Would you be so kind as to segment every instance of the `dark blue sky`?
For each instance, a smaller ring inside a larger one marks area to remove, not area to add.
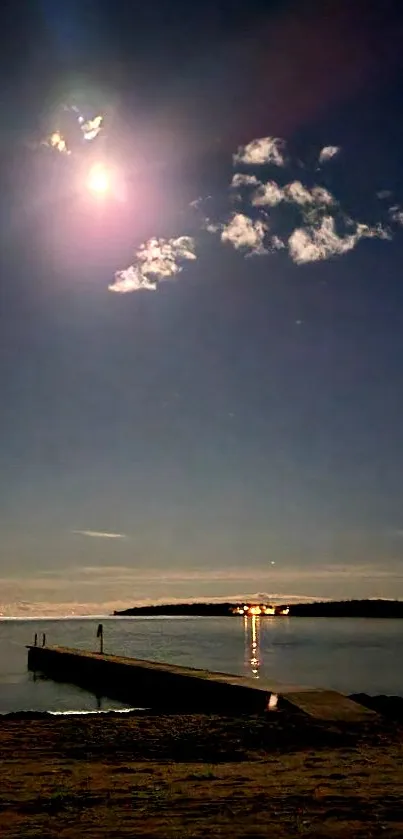
[[[200,231],[198,257],[172,282],[161,283],[156,293],[110,294],[114,271],[128,265],[136,248],[150,236],[194,235],[196,224],[190,200],[211,194],[215,212],[226,203],[232,156],[240,145],[266,135],[284,137],[294,161],[304,160],[304,177],[315,179],[315,161],[322,146],[339,145],[341,152],[328,171],[326,185],[351,215],[367,224],[386,223],[388,206],[402,203],[402,61],[399,54],[403,22],[398,2],[344,2],[274,3],[206,2],[199,4],[148,2],[141,13],[131,2],[21,2],[3,5],[1,67],[6,93],[1,117],[0,438],[1,612],[33,612],[49,608],[95,610],[102,605],[139,599],[263,592],[309,596],[403,596],[403,426],[402,233],[395,227],[391,241],[364,238],[351,252],[322,261],[294,264],[286,252],[250,258]],[[90,109],[109,112],[108,155],[117,148],[127,174],[128,201],[99,208],[73,195],[70,164],[34,148],[46,116],[71,96]],[[382,189],[393,193],[386,201],[375,196]]]

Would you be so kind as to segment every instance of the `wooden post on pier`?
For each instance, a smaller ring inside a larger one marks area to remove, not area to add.
[[[35,633],[34,640],[34,646],[36,647],[38,644],[38,635],[39,634]]]
[[[43,633],[42,638],[42,647],[45,647],[46,643],[46,635],[47,634]]]
[[[100,654],[102,655],[104,651],[103,646],[103,625],[101,624],[98,625],[97,634],[97,638],[101,639],[100,640]]]

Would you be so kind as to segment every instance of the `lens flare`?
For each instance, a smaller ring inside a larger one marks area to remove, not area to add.
[[[96,163],[91,168],[87,180],[87,188],[93,193],[101,197],[105,195],[110,191],[111,185],[111,180],[109,171],[102,163]]]

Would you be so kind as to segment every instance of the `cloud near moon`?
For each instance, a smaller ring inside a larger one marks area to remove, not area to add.
[[[397,204],[389,210],[387,221],[368,225],[360,219],[353,219],[324,183],[304,183],[300,180],[286,180],[285,176],[292,168],[293,162],[287,150],[285,141],[280,138],[265,137],[255,139],[240,148],[233,156],[233,164],[236,170],[229,185],[228,202],[230,208],[226,217],[204,219],[201,228],[213,235],[217,235],[224,245],[230,245],[245,256],[262,256],[284,250],[297,266],[341,256],[353,250],[362,239],[391,240],[394,226],[403,224],[403,212]],[[161,281],[175,278],[182,271],[184,261],[196,259],[196,242],[194,237],[180,236],[175,239],[150,239],[136,251],[133,263],[126,268],[116,272],[114,281],[109,287],[110,292],[123,293],[141,290],[156,290]],[[334,144],[321,148],[314,171],[317,175],[321,168],[339,154],[342,149]],[[199,211],[204,199],[198,199],[190,205]],[[282,183],[273,177],[274,171],[281,173]],[[291,221],[286,232],[284,221],[289,216]],[[266,173],[272,175],[267,180],[261,175]]]
[[[219,211],[216,218],[202,218],[199,229],[217,237],[224,246],[231,246],[245,257],[270,255],[282,251],[298,266],[342,256],[351,251],[364,239],[391,240],[396,228],[403,226],[403,211],[398,203],[386,208],[386,218],[367,225],[362,218],[352,218],[329,188],[328,179],[322,180],[322,170],[342,152],[340,146],[329,144],[320,149],[312,168],[304,165],[305,181],[289,177],[300,162],[294,161],[283,138],[267,136],[253,139],[231,155],[234,171],[228,190],[228,212]],[[136,248],[132,262],[127,266],[117,270],[107,289],[117,295],[138,291],[156,291],[160,283],[175,279],[188,263],[196,260],[198,247],[195,236],[186,233],[172,238],[152,237]],[[90,117],[75,105],[64,105],[62,111],[75,125],[82,144],[93,143],[104,129],[104,118],[101,113]],[[117,192],[113,172],[101,163],[93,164],[87,173],[86,186],[95,197],[106,199]],[[41,143],[59,154],[74,156],[79,151],[56,123],[52,131]],[[199,198],[190,205],[189,210],[203,211],[203,199]],[[378,194],[388,199],[390,192],[381,190]]]

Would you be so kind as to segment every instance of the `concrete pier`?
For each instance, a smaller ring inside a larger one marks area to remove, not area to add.
[[[28,646],[28,668],[55,680],[80,686],[99,696],[104,696],[122,701],[137,707],[147,707],[157,711],[215,712],[228,713],[260,713],[275,707],[279,700],[293,708],[318,719],[357,722],[370,718],[374,713],[336,692],[292,685],[228,674],[120,656],[108,655],[78,649],[56,646]]]

